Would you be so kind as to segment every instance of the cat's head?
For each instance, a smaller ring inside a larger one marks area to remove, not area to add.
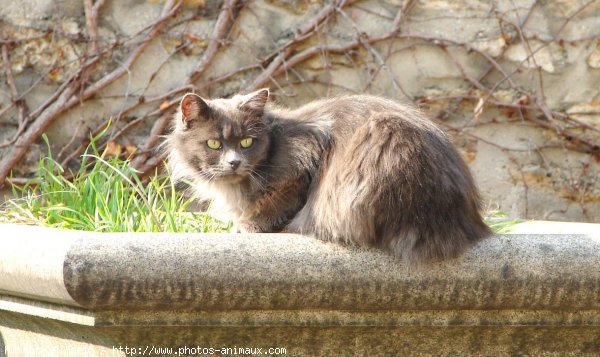
[[[262,89],[247,95],[237,95],[229,99],[220,99],[208,100],[192,93],[187,94],[182,98],[178,113],[175,117],[174,130],[170,140],[172,149],[177,155],[177,160],[183,162],[189,174],[196,178],[200,178],[212,182],[228,182],[233,183],[242,181],[255,172],[256,167],[266,159],[269,147],[269,130],[264,118],[264,109],[269,96],[269,89]]]

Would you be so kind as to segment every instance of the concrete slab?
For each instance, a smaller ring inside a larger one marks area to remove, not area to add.
[[[6,347],[23,346],[19,339],[39,338],[37,334],[52,336],[67,344],[70,338],[77,347],[83,341],[91,346],[93,353],[110,352],[117,345],[130,347],[159,346],[172,348],[195,347],[284,347],[289,355],[485,355],[594,356],[600,354],[600,237],[592,234],[521,234],[490,237],[457,259],[416,268],[409,268],[400,261],[380,251],[344,247],[291,234],[106,234],[42,229],[38,227],[0,225],[0,232],[11,232],[0,237],[0,340]],[[75,338],[72,331],[81,331],[81,337]]]

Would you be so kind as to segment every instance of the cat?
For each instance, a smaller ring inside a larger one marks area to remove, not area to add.
[[[170,164],[175,177],[190,179],[202,198],[211,200],[234,221],[235,232],[274,232],[283,230],[312,236],[323,240],[366,247],[382,247],[411,264],[441,260],[456,257],[468,247],[492,233],[482,219],[480,196],[467,166],[442,130],[415,109],[384,98],[366,95],[350,95],[314,101],[297,109],[279,108],[268,103],[269,89],[262,89],[249,94],[211,101],[189,92],[183,97],[167,141]]]

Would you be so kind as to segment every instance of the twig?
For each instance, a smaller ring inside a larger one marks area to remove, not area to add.
[[[145,162],[150,156],[152,149],[157,143],[168,124],[171,118],[171,114],[169,113],[161,116],[154,124],[151,130],[151,132],[148,138],[145,142],[142,148],[140,153],[133,159],[131,164],[134,168],[138,169],[141,167],[143,167]]]
[[[28,129],[28,130],[21,135],[15,144],[0,163],[0,187],[4,186],[5,180],[8,175],[14,166],[23,156],[31,144],[36,141],[48,126],[61,114],[75,106],[76,104],[89,98],[122,76],[136,60],[164,25],[168,19],[172,17],[180,6],[180,0],[168,0],[164,6],[160,19],[155,23],[150,32],[142,42],[132,53],[125,62],[123,67],[118,68],[106,76],[94,83],[77,95],[76,94],[89,75],[92,67],[96,62],[99,57],[97,56],[86,63],[79,72],[80,74],[72,84],[58,97],[56,101],[40,114]]]
[[[176,13],[180,6],[181,0],[168,0],[163,9],[160,19],[155,22],[150,32],[146,37],[131,54],[125,62],[120,67],[87,88],[81,97],[85,100],[94,95],[100,90],[104,88],[125,74],[149,44],[158,34],[167,21]]]
[[[98,37],[97,22],[99,13],[99,9],[105,4],[105,0],[98,0],[94,5],[93,0],[84,0],[84,8],[85,12],[86,24],[87,29],[90,43],[88,49],[88,56],[95,56],[98,52]]]
[[[396,15],[393,21],[392,26],[392,31],[398,34],[401,30],[401,25],[411,7],[413,6],[414,2],[413,0],[405,0]]]
[[[406,98],[412,99],[412,95],[408,94],[396,79],[394,74],[388,67],[380,53],[369,43],[367,34],[361,31],[356,24],[343,10],[338,8],[337,12],[343,16],[347,21],[351,23],[357,34],[360,44],[371,54],[373,58],[378,64],[380,69],[384,69],[390,77],[393,85],[396,90],[401,92]],[[400,30],[400,20],[403,18],[399,15],[403,12],[399,11],[395,20],[398,20],[398,24],[394,23],[390,32],[389,31],[390,38],[398,34]],[[410,1],[406,3],[410,6]]]
[[[9,44],[2,44],[2,59],[4,63],[6,76],[6,81],[11,93],[11,102],[18,107],[19,119],[18,126],[16,132],[13,136],[13,138],[4,143],[0,144],[0,148],[8,147],[14,143],[24,131],[29,120],[28,109],[24,99],[19,99],[19,94],[14,79],[8,52],[9,48]]]
[[[175,95],[178,95],[183,92],[193,90],[195,86],[188,84],[175,89],[168,92],[162,95],[149,99],[144,99],[143,101],[139,101],[122,110],[119,115],[118,119],[120,118],[128,112],[142,105],[143,105],[159,101],[163,101]],[[141,116],[129,122],[118,131],[111,136],[111,140],[116,140],[123,135],[132,128],[145,120],[152,115],[155,111]],[[165,109],[158,109],[161,111],[171,108],[177,101],[171,101],[166,105],[164,107],[162,103],[160,107]]]
[[[110,121],[106,121],[94,130],[88,133],[88,135],[79,146],[66,157],[61,163],[61,167],[66,167],[68,163],[83,152],[89,146],[90,142],[90,137],[95,137],[108,127]]]
[[[51,29],[47,29],[40,33],[40,34],[29,37],[12,39],[4,39],[0,40],[0,44],[5,45],[3,44],[12,45],[22,42],[27,42],[43,38],[49,35],[52,31]]]
[[[413,0],[408,0],[403,2],[403,4],[398,10],[393,20],[392,25],[390,32],[396,35],[401,34],[401,26],[406,16],[413,4]],[[374,74],[370,76],[370,79],[364,87],[363,92],[366,92],[370,87],[382,68],[383,67],[379,66]],[[387,46],[386,60],[389,59],[392,54],[393,42],[393,38],[391,46]],[[402,91],[406,98],[409,98],[414,101],[414,98],[406,93],[403,89]],[[392,72],[388,69],[393,78],[395,79]]]
[[[223,4],[219,15],[212,33],[210,43],[203,54],[202,58],[189,76],[186,84],[191,84],[197,81],[206,70],[212,61],[221,46],[232,21],[235,17],[234,12],[236,7],[238,6],[239,0],[226,0]]]
[[[139,172],[140,177],[144,177],[148,175],[149,173],[155,169],[163,162],[167,159],[168,153],[167,151],[163,151],[157,156],[152,157],[145,161],[141,167],[137,168]]]
[[[308,38],[312,34],[339,8],[341,8],[349,3],[345,0],[333,0],[330,4],[321,10],[310,22],[296,30],[294,38],[287,42],[277,50],[274,57],[264,71],[257,76],[254,81],[244,88],[245,91],[251,91],[259,88],[263,86],[279,73],[283,72],[283,68],[287,68],[291,67],[287,62],[287,58],[291,55],[293,51],[300,43]]]
[[[63,157],[64,153],[68,150],[71,145],[76,139],[76,138],[80,131],[84,123],[81,119],[78,123],[78,124],[72,134],[70,139],[62,148],[57,155],[57,159]],[[68,161],[62,163],[61,167],[65,167],[68,162]]]

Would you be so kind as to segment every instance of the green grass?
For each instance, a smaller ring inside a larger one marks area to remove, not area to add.
[[[516,219],[510,219],[505,213],[498,211],[490,211],[486,216],[484,220],[487,225],[495,232],[499,234],[507,234],[511,232],[511,228],[517,224],[522,223],[524,220]]]
[[[176,188],[168,176],[152,176],[147,184],[143,184],[137,173],[130,165],[129,161],[116,158],[105,158],[97,152],[94,143],[97,138],[93,138],[88,154],[83,156],[83,162],[79,170],[71,175],[72,179],[66,179],[64,168],[50,156],[40,160],[35,183],[12,189],[17,198],[5,202],[0,208],[0,216],[5,221],[39,225],[60,228],[104,232],[223,232],[228,230],[229,225],[214,219],[205,213],[191,212],[186,210],[193,200],[185,198]]]

